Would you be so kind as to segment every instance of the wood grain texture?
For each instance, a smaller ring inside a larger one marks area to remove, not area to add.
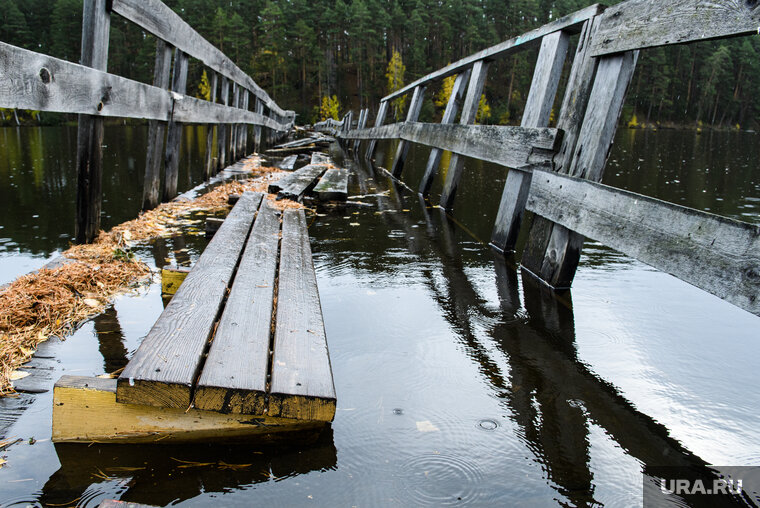
[[[190,405],[193,386],[229,284],[253,222],[256,211],[262,198],[262,194],[244,193],[214,237],[209,243],[192,270],[141,344],[139,348],[119,378],[117,396],[119,402],[167,407],[186,408]]]
[[[382,101],[379,107],[374,126],[378,127],[382,126],[385,120],[387,114],[388,106],[388,101]],[[374,156],[376,145],[376,140],[372,138],[368,144],[365,156],[366,160],[371,160]]]
[[[72,376],[62,376],[55,385],[54,392],[52,427],[52,442],[175,443],[225,441],[239,441],[252,436],[265,436],[280,433],[323,429],[325,422],[298,421],[254,415],[232,415],[194,409],[167,408],[118,403],[116,399],[117,383],[115,379]]]
[[[179,163],[182,134],[183,125],[172,115],[169,122],[167,135],[164,165],[164,178],[163,201],[169,201],[177,195],[177,191],[179,168]],[[187,87],[188,56],[178,49],[175,49],[174,64],[173,69],[171,90],[177,94],[184,95]]]
[[[493,61],[507,56],[517,51],[523,50],[538,44],[545,35],[562,30],[572,33],[577,33],[584,22],[602,12],[605,8],[599,4],[595,4],[563,17],[543,26],[468,56],[443,68],[433,72],[386,96],[381,100],[388,101],[406,94],[417,86],[426,84],[459,73],[468,68],[478,61],[485,60]]]
[[[244,252],[232,287],[195,392],[194,402],[195,408],[230,413],[263,415],[266,407],[266,389],[269,361],[270,343],[279,248],[280,217],[264,198]]]
[[[307,420],[332,421],[335,413],[336,397],[315,273],[313,265],[304,210],[285,210],[283,214],[282,246],[280,260],[278,297],[269,410],[270,416]]]
[[[212,177],[215,172],[214,143],[213,143],[217,129],[215,125],[207,125],[207,136],[205,160],[203,179],[207,181]],[[210,102],[216,103],[218,79],[216,72],[211,71],[209,74],[209,81],[211,92]]]
[[[754,0],[628,0],[609,8],[602,16],[598,37],[593,40],[591,52],[593,56],[598,56],[651,47],[746,34],[757,33],[760,22],[760,4]]]
[[[320,152],[314,152],[311,156],[310,164],[331,164],[332,162],[331,158],[327,154]]]
[[[348,178],[349,174],[347,169],[343,168],[332,168],[327,170],[313,190],[313,193],[322,201],[346,201],[348,194]]]
[[[221,123],[218,128],[217,149],[218,147],[218,165],[219,169],[225,168],[227,164],[227,145],[228,127]],[[229,103],[229,92],[230,82],[224,75],[221,80],[221,95],[220,93],[221,103],[226,107]]]
[[[277,195],[277,199],[288,199],[300,202],[305,194],[313,189],[318,180],[327,169],[326,165],[308,165],[290,174],[288,179],[287,184],[282,186]]]
[[[285,170],[290,171],[294,171],[294,166],[297,160],[298,156],[296,155],[291,155],[284,158],[278,165],[279,168]]]
[[[145,173],[143,189],[143,197],[142,210],[154,209],[159,204],[160,176],[161,164],[164,152],[164,138],[166,130],[166,124],[152,119],[149,123]],[[156,51],[153,86],[163,89],[168,89],[170,82],[171,56],[171,48],[163,41],[159,39],[156,44]]]
[[[424,98],[425,88],[423,85],[415,88],[407,113],[406,122],[416,122],[420,114]],[[408,153],[409,146],[405,139],[401,139],[398,144],[395,156],[391,168],[391,174],[396,178],[400,178],[402,173],[406,157]]]
[[[527,209],[582,235],[593,239],[715,295],[756,315],[760,315],[760,226],[748,224],[588,181],[544,171],[535,171]]]

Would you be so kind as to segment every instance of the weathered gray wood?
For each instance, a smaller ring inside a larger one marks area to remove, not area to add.
[[[228,126],[229,130],[229,145],[230,161],[233,162],[237,161],[238,157],[237,153],[238,147],[238,125],[232,124]],[[232,102],[232,106],[236,108],[240,108],[240,87],[234,83],[232,83],[233,95]]]
[[[299,419],[331,421],[334,416],[336,398],[315,273],[313,265],[304,210],[284,210],[283,217],[282,243],[272,369],[271,390],[269,402],[269,416]]]
[[[224,219],[219,217],[207,217],[205,221],[205,237],[209,238],[214,236],[224,222]]]
[[[366,127],[368,117],[369,113],[369,109],[367,108],[362,110],[360,116],[358,124],[356,129],[362,129]],[[356,140],[353,146],[354,153],[358,153],[360,146],[361,140]]]
[[[379,127],[383,125],[387,113],[388,107],[388,102],[383,100],[380,104],[378,112],[375,121],[375,127]],[[374,156],[376,145],[376,140],[372,139],[368,144],[365,156],[366,160],[371,160]]]
[[[262,198],[261,194],[245,193],[234,207],[221,227],[204,251],[194,267],[141,344],[137,351],[118,379],[117,390],[117,402],[169,407],[186,408],[190,406],[193,385],[201,367],[203,356],[214,329],[214,325],[258,208]]]
[[[760,4],[755,0],[627,0],[608,9],[602,16],[598,37],[593,40],[591,52],[593,56],[597,56],[657,46],[738,35],[757,33],[760,22]]]
[[[280,217],[264,198],[240,262],[239,267],[195,392],[194,402],[195,408],[242,414],[264,414],[269,360],[270,342],[280,228]]]
[[[406,122],[416,122],[419,116],[424,98],[425,86],[416,87],[409,105],[406,120]],[[409,146],[405,140],[401,139],[398,144],[393,163],[392,162],[391,173],[395,178],[400,179],[405,161],[408,152]]]
[[[151,120],[149,124],[145,174],[143,190],[142,210],[154,209],[160,203],[160,173],[164,150],[164,138],[166,130],[166,123],[155,120]],[[171,48],[163,41],[159,39],[156,43],[156,53],[153,86],[165,89],[169,87],[171,63]]]
[[[102,196],[102,153],[103,123],[102,119],[80,114],[78,124],[77,161],[77,199],[75,235],[77,243],[89,243],[97,237],[100,227],[100,220]],[[110,25],[110,15],[107,9],[106,0],[85,0],[83,10],[81,61],[82,65],[103,71],[107,71],[107,65]],[[51,77],[40,70],[39,79],[44,82]]]
[[[549,125],[550,116],[566,56],[570,37],[566,32],[558,31],[544,37],[534,71],[532,82],[521,123],[522,127],[541,127]],[[529,172],[510,171],[507,176],[500,202],[490,243],[502,251],[510,252],[514,250],[521,224],[531,179]]]
[[[239,138],[240,144],[238,152],[240,157],[246,157],[248,154],[248,126],[243,123],[239,124],[240,134]],[[242,110],[249,111],[250,92],[244,89],[242,92]]]
[[[226,167],[227,162],[227,126],[221,123],[218,128],[218,136],[217,140],[218,148],[218,156],[217,160],[219,169]],[[229,82],[227,78],[223,76],[221,80],[221,100],[223,105],[227,106],[229,102]]]
[[[386,96],[381,100],[389,101],[406,94],[417,86],[426,84],[461,72],[465,69],[472,67],[475,62],[483,60],[496,60],[525,49],[539,43],[544,36],[561,30],[571,33],[578,33],[585,21],[594,17],[603,11],[604,7],[599,4],[594,4],[536,29],[466,57],[443,68],[433,72]]]
[[[255,152],[261,152],[262,148],[261,146],[262,136],[262,128],[258,125],[254,129]],[[260,99],[256,98],[255,101],[255,112],[263,117],[264,106]]]
[[[246,74],[240,69],[225,55],[200,35],[178,15],[174,11],[159,0],[112,0],[112,7],[113,11],[135,23],[187,54],[201,61],[208,66],[225,77],[244,86],[253,93],[269,107],[282,114],[286,113]]]
[[[601,180],[605,163],[615,132],[627,89],[633,75],[639,52],[628,52],[623,54],[601,57],[588,103],[594,107],[589,106],[580,131],[569,173],[574,176],[595,181]],[[532,255],[523,257],[521,262],[526,268],[553,287],[558,288],[570,287],[578,264],[583,241],[583,237],[564,228],[560,225],[555,225],[549,234],[536,235],[537,239],[547,238],[545,251],[543,256]],[[536,254],[541,250],[531,245],[530,252]]]
[[[528,202],[528,209],[569,229],[597,241],[690,283],[754,314],[760,315],[760,226],[744,223],[585,180],[543,171],[535,171]]]
[[[214,159],[213,155],[214,149],[214,145],[213,141],[216,128],[213,124],[207,124],[208,133],[207,131],[206,156],[204,170],[204,180],[209,180],[214,172]],[[210,98],[212,103],[216,103],[217,91],[217,74],[211,70],[209,81],[211,89],[211,96]]]
[[[361,139],[400,139],[450,151],[463,156],[476,158],[514,168],[518,168],[528,164],[546,165],[550,163],[554,153],[558,147],[562,137],[559,130],[551,128],[530,128],[510,126],[414,123],[398,123],[349,133],[348,137],[354,136]]]
[[[290,155],[282,160],[278,165],[279,168],[284,170],[291,171],[293,170],[298,157],[297,155]]]
[[[457,75],[445,110],[440,124],[453,124],[456,118],[464,93],[465,87],[469,80],[471,70],[468,69]],[[434,179],[437,174],[440,161],[443,151],[438,148],[433,148],[429,156],[425,172],[420,183],[419,189],[419,193],[426,197],[429,193]]]
[[[474,64],[471,75],[466,96],[460,117],[460,124],[465,125],[470,125],[474,124],[489,65],[487,61],[479,60]],[[464,161],[457,152],[452,155],[441,195],[440,204],[444,209],[452,209],[457,189],[460,180]]]
[[[321,152],[314,152],[311,156],[310,164],[331,164],[332,162],[331,158],[328,155]]]
[[[166,150],[164,168],[165,172],[163,198],[164,201],[168,201],[174,198],[177,194],[178,174],[180,153],[183,125],[172,116],[169,122],[166,144]],[[181,95],[185,94],[187,84],[188,56],[181,51],[175,48],[174,66],[171,87],[173,92]]]
[[[313,190],[313,193],[322,201],[346,201],[348,194],[348,178],[349,174],[347,169],[343,168],[332,168],[327,170]]]
[[[295,201],[301,201],[304,195],[312,189],[313,189],[321,175],[326,171],[327,166],[321,165],[308,165],[290,174],[287,182],[277,193],[277,199],[289,199]],[[273,187],[270,183],[270,189]]]

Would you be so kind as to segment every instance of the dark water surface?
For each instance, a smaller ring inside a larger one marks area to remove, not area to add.
[[[0,436],[24,439],[1,454],[8,461],[0,471],[0,506],[96,505],[106,497],[156,505],[391,506],[487,505],[492,506],[640,506],[643,465],[760,465],[758,318],[669,276],[589,240],[572,291],[557,298],[480,242],[489,237],[506,169],[468,159],[452,220],[379,172],[343,158],[336,147],[332,155],[354,170],[349,192],[370,206],[328,210],[310,216],[310,232],[338,399],[335,423],[315,444],[275,448],[207,446],[55,446],[49,441],[52,391],[0,402]],[[620,131],[606,171],[605,183],[755,223],[760,223],[760,140],[755,134]],[[0,282],[11,280],[67,245],[73,229],[73,129],[0,130],[0,203],[1,209]],[[114,305],[65,341],[47,343],[41,364],[48,389],[61,374],[98,375],[125,364],[162,310],[159,284],[116,299]],[[138,210],[145,130],[125,127],[106,130],[107,155],[115,168],[106,180],[106,226],[133,217]],[[192,264],[204,247],[200,223],[186,227],[186,235],[140,247],[138,255],[155,266],[170,260]],[[193,131],[182,185],[188,189],[200,179],[202,130]],[[428,150],[412,148],[403,179],[416,190]],[[185,468],[181,460],[216,464]],[[393,147],[380,144],[379,164]],[[246,466],[225,469],[218,461]]]

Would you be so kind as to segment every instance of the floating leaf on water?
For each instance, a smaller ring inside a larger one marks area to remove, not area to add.
[[[22,371],[16,370],[11,372],[10,376],[10,380],[13,381],[22,379],[30,375],[30,373],[26,371]]]
[[[0,469],[8,462],[5,459],[0,458]]]
[[[441,429],[439,429],[429,421],[425,420],[427,421],[422,421],[416,422],[416,426],[418,431],[427,433],[428,432],[437,432]]]
[[[350,222],[350,226],[360,226],[360,223],[356,222],[352,222],[351,224]]]

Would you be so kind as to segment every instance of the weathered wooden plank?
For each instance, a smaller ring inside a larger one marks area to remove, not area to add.
[[[468,56],[443,68],[433,72],[386,96],[381,100],[389,101],[406,94],[417,86],[422,85],[460,73],[464,70],[473,66],[477,61],[486,60],[493,61],[538,44],[544,36],[561,30],[571,33],[578,33],[585,21],[603,12],[604,6],[595,4],[565,16],[543,26]]]
[[[174,198],[177,194],[180,151],[183,125],[177,121],[173,114],[169,122],[167,135],[164,168],[165,173],[163,195],[163,200],[168,201]],[[175,54],[171,88],[173,92],[181,95],[185,94],[187,83],[188,59],[187,55],[175,48]]]
[[[532,82],[521,123],[522,127],[539,127],[548,126],[559,82],[566,57],[570,35],[560,30],[544,37],[534,71]],[[510,171],[507,176],[500,202],[490,243],[502,251],[510,252],[514,250],[522,220],[531,180],[530,172]]]
[[[314,152],[311,156],[310,164],[330,164],[332,161],[328,155],[321,152]]]
[[[193,269],[152,328],[119,378],[117,396],[119,402],[167,407],[186,408],[190,405],[193,385],[198,374],[205,351],[234,270],[237,264],[257,209],[262,198],[261,194],[245,193],[232,210],[222,226],[203,252]]]
[[[274,302],[280,226],[280,219],[275,209],[267,205],[267,200],[263,200],[244,252],[230,293],[196,389],[194,401],[195,408],[231,413],[263,415],[266,408],[266,389],[268,372],[272,318]]]
[[[214,162],[215,158],[213,157],[214,147],[213,141],[217,127],[209,123],[207,126],[207,136],[205,160],[204,173],[204,180],[209,180],[214,173]],[[217,74],[211,70],[209,80],[211,91],[211,102],[215,104],[217,95]]]
[[[358,129],[362,129],[366,127],[367,121],[369,114],[369,110],[370,109],[366,108],[361,111],[359,121],[357,127]],[[354,152],[357,153],[360,147],[361,140],[355,140],[353,147]]]
[[[592,56],[597,56],[664,45],[684,43],[694,41],[757,33],[760,22],[760,4],[755,0],[628,0],[610,8],[602,15],[598,37],[593,40],[591,50]]]
[[[468,69],[457,75],[447,105],[440,124],[453,124],[456,118],[464,93],[465,87],[469,80],[471,70]],[[420,183],[419,189],[419,193],[426,197],[429,193],[434,179],[437,174],[440,163],[441,156],[444,151],[439,148],[433,148],[429,156],[425,171]]]
[[[489,63],[481,60],[474,64],[471,74],[467,92],[460,117],[460,124],[465,125],[470,125],[474,124],[486,78]],[[457,189],[460,180],[464,162],[459,153],[453,153],[450,161],[442,191],[440,201],[440,205],[446,209],[452,209]]]
[[[219,229],[223,223],[225,219],[218,217],[207,217],[205,221],[205,236],[208,238],[213,237]]]
[[[218,164],[219,170],[227,166],[227,142],[228,130],[226,125],[220,124],[218,128],[218,136],[217,140],[218,148]],[[225,107],[229,104],[229,87],[230,83],[226,77],[222,77],[221,84],[221,100]]]
[[[162,268],[161,273],[162,295],[174,295],[186,278],[190,271],[191,268],[168,265]]]
[[[375,121],[375,127],[379,127],[383,125],[385,118],[387,114],[388,106],[388,102],[383,100],[380,104],[378,112]],[[376,145],[377,140],[373,139],[368,144],[365,156],[366,160],[371,160],[374,156]]]
[[[343,168],[332,168],[327,170],[319,182],[315,187],[313,191],[321,201],[346,201],[348,194],[348,178],[349,174],[347,169]]]
[[[255,152],[261,152],[262,148],[261,144],[262,136],[262,130],[261,126],[256,125],[254,129]],[[264,110],[264,105],[260,99],[256,98],[255,101],[255,112],[259,115],[263,116]]]
[[[103,123],[102,119],[80,114],[78,121],[77,156],[77,188],[75,238],[78,243],[92,242],[98,234],[100,227],[100,222],[102,195],[102,155]],[[110,25],[110,17],[105,0],[85,0],[83,12],[81,63],[85,66],[104,71],[108,70],[107,65]],[[41,70],[38,78],[43,82],[51,78]]]
[[[167,124],[152,119],[149,124],[145,174],[144,180],[142,210],[154,209],[160,202],[159,188],[160,184],[160,172],[164,151],[164,138]],[[169,88],[171,60],[171,48],[162,40],[157,39],[153,86],[164,89]]]
[[[238,125],[234,124],[228,126],[230,134],[229,139],[229,150],[231,163],[238,160],[238,136],[239,134]],[[235,109],[240,107],[240,87],[234,83],[232,83],[233,94],[232,105]]]
[[[748,224],[588,181],[544,171],[535,171],[528,202],[528,209],[571,230],[600,242],[715,295],[756,315],[760,315],[760,226]]]
[[[282,244],[280,261],[278,298],[276,316],[269,411],[270,416],[308,420],[332,421],[335,413],[336,398],[323,320],[304,210],[284,210],[283,217]]]
[[[194,409],[155,407],[117,403],[117,380],[75,376],[63,376],[55,383],[52,423],[52,442],[75,442],[164,443],[201,442],[235,440],[251,436],[276,434],[282,432],[318,430],[324,427],[324,422],[297,421],[253,415],[234,415]]]
[[[409,105],[406,120],[407,123],[412,122],[416,122],[420,113],[424,98],[425,86],[415,88],[412,98]],[[408,153],[409,146],[405,140],[401,139],[398,144],[395,156],[391,168],[391,174],[398,180],[401,176],[406,157]]]
[[[295,201],[301,201],[304,195],[312,189],[313,189],[321,175],[326,171],[327,166],[321,165],[307,165],[291,174],[285,186],[284,184],[277,194],[277,199],[289,199]]]
[[[298,155],[291,155],[284,158],[278,165],[279,168],[284,170],[291,171],[293,170],[298,157]]]
[[[248,126],[242,123],[241,123],[239,127],[241,133],[240,136],[240,147],[239,151],[240,157],[244,157],[249,154],[248,149]],[[243,90],[242,109],[245,111],[249,111],[250,92],[246,90]]]

